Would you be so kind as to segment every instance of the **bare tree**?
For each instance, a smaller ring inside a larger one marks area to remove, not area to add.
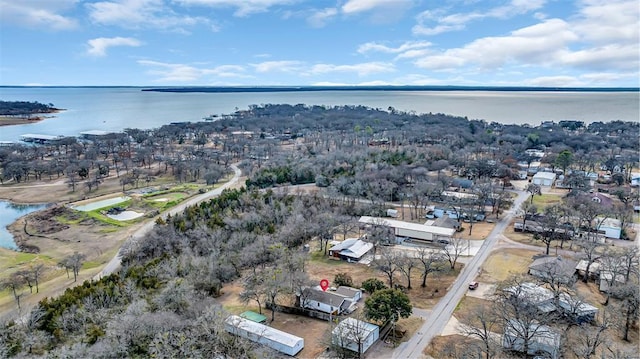
[[[465,314],[459,317],[460,326],[463,333],[467,336],[478,339],[482,342],[482,350],[485,354],[485,358],[488,359],[495,357],[498,347],[496,340],[496,335],[495,331],[499,323],[499,318],[490,306],[476,305]]]
[[[404,251],[399,257],[398,267],[407,280],[407,289],[412,289],[411,282],[411,271],[418,266],[414,257],[410,256]]]
[[[590,267],[595,261],[599,260],[602,255],[602,251],[603,245],[596,241],[592,241],[588,239],[583,239],[578,242],[582,250],[582,257],[587,263],[582,281],[586,283],[588,280],[590,272]]]
[[[400,263],[401,259],[397,252],[388,249],[381,251],[380,258],[376,258],[374,261],[374,267],[382,272],[387,276],[389,283],[389,287],[393,289],[394,280],[394,276],[396,272],[400,269]]]
[[[77,282],[77,277],[86,257],[85,255],[78,252],[74,252],[74,254],[64,258],[61,263],[67,270],[68,275],[68,269],[72,270],[74,277],[74,282]]]
[[[443,264],[445,260],[442,253],[425,247],[420,247],[417,251],[416,257],[419,261],[421,265],[421,279],[422,277],[421,287],[426,287],[426,281],[429,274],[437,272],[443,270]]]
[[[603,311],[602,317],[595,326],[584,323],[574,327],[575,335],[570,337],[575,338],[568,346],[578,358],[589,359],[596,357],[596,353],[599,347],[608,341],[608,332],[612,324],[611,319],[607,312]]]
[[[17,273],[15,273],[10,275],[6,278],[0,282],[0,288],[5,289],[9,289],[13,295],[19,310],[21,310],[21,306],[20,299],[22,296],[22,288],[25,283],[24,277]]]
[[[442,250],[442,252],[448,261],[452,270],[454,269],[458,259],[464,252],[464,251],[469,249],[469,241],[461,238],[454,237],[450,239],[449,243]]]

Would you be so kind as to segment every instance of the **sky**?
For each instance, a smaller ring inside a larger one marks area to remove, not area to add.
[[[638,87],[640,80],[640,0],[631,0],[0,0],[0,85],[42,86],[245,86],[382,85],[536,86],[571,87]]]

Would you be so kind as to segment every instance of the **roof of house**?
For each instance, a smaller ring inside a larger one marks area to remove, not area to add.
[[[517,296],[518,298],[526,300],[532,304],[538,304],[553,299],[554,297],[553,293],[547,289],[530,282],[526,282],[518,285],[506,288],[505,291],[509,292],[513,295]]]
[[[606,218],[600,222],[599,229],[603,227],[617,228],[621,228],[621,221],[617,219],[611,218]]]
[[[550,274],[561,275],[569,276],[575,274],[576,266],[577,262],[573,260],[569,259],[565,259],[559,256],[558,257],[552,256],[546,256],[535,259],[529,267],[530,271],[531,270],[547,272]]]
[[[587,260],[580,260],[577,264],[575,268],[576,270],[581,271],[586,271],[586,269],[588,262]],[[596,261],[597,262],[592,262],[589,268],[590,273],[598,273],[600,269],[600,263]]]
[[[541,178],[542,179],[548,179],[553,180],[556,178],[556,174],[552,172],[538,172],[532,177],[535,179]]]
[[[557,349],[560,344],[560,334],[548,326],[533,323],[529,325],[529,333],[535,332],[530,341],[550,346]],[[524,332],[524,325],[522,322],[515,319],[509,319],[509,325],[505,326],[504,334],[513,337],[518,337],[518,332]]]
[[[309,299],[317,302],[326,304],[331,306],[340,307],[346,299],[346,297],[342,295],[338,294],[333,291],[326,291],[318,290],[314,288],[307,288],[303,291],[308,301]]]
[[[295,347],[298,342],[303,339],[289,333],[240,317],[241,316],[231,315],[224,321],[229,325],[269,339],[286,345],[290,347]]]
[[[443,216],[438,218],[433,221],[432,222],[432,226],[447,228],[459,228],[460,226],[460,222],[447,216]]]
[[[347,317],[338,324],[332,331],[332,335],[341,335],[346,337],[346,339],[356,342],[363,339],[370,335],[370,333],[374,332],[380,328],[376,325],[349,317]],[[366,334],[363,337],[362,334]]]
[[[342,295],[346,297],[352,297],[358,293],[362,291],[359,289],[346,286],[339,286],[334,292],[340,295]]]
[[[564,309],[572,312],[577,315],[586,315],[590,314],[597,313],[598,308],[594,306],[580,300],[572,297],[566,293],[561,293],[559,300],[559,305]]]
[[[373,244],[356,238],[351,238],[345,240],[337,245],[330,248],[330,251],[334,252],[338,251],[341,255],[353,258],[360,258],[370,250],[373,248]]]
[[[358,242],[358,238],[349,238],[331,247],[330,248],[331,251],[340,251],[347,248],[351,247],[357,240]]]
[[[455,233],[455,229],[450,228],[446,228],[434,226],[429,226],[421,224],[401,221],[382,218],[378,217],[362,216],[359,220],[360,223],[364,223],[376,225],[383,225],[395,228],[410,230],[446,236],[451,236]]]

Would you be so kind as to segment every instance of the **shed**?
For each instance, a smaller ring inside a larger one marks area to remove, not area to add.
[[[544,353],[554,359],[559,358],[560,354],[560,334],[556,332],[551,328],[547,326],[535,324],[531,324],[528,328],[521,322],[517,320],[510,319],[505,326],[502,340],[502,344],[504,348],[520,352],[524,351],[524,339],[522,333],[528,333],[528,349],[527,354],[534,355]]]
[[[245,319],[247,319],[257,323],[265,323],[267,319],[267,317],[261,314],[251,311],[246,311],[242,313],[239,316]]]
[[[538,172],[533,176],[532,181],[532,183],[537,185],[549,187],[553,185],[556,179],[556,174],[552,172]]]
[[[230,333],[247,339],[260,344],[265,345],[273,349],[291,356],[294,356],[304,348],[304,339],[296,336],[265,325],[235,315],[231,315],[225,321],[225,330]]]
[[[360,354],[364,353],[379,339],[379,327],[376,325],[349,317],[347,317],[336,326],[332,331],[332,344],[333,344]]]

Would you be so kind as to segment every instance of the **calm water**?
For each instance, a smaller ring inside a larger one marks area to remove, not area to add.
[[[6,227],[14,222],[20,217],[32,212],[45,208],[48,205],[25,205],[15,204],[5,201],[0,201],[0,247],[16,250],[17,248],[12,235],[8,231]]]
[[[212,114],[229,114],[238,109],[247,109],[250,104],[270,104],[349,105],[362,105],[375,108],[386,109],[390,106],[402,111],[414,111],[418,113],[443,113],[508,124],[524,124],[539,125],[542,121],[572,119],[586,122],[620,120],[637,122],[640,117],[640,94],[636,92],[617,92],[609,93],[587,92],[556,92],[432,91],[354,91],[284,92],[262,93],[179,93],[143,92],[138,88],[0,88],[0,100],[18,100],[51,103],[66,110],[49,119],[34,124],[0,127],[0,141],[17,141],[22,134],[30,133],[54,135],[78,135],[81,131],[96,130],[120,131],[126,128],[155,128],[167,123],[179,121],[201,121],[203,117]]]

